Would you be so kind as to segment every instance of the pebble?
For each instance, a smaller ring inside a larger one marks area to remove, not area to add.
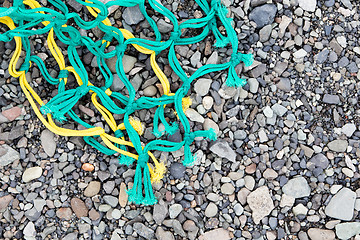
[[[54,138],[55,136],[56,135],[47,129],[46,129],[42,131],[40,138],[42,147],[43,147],[46,154],[50,157],[54,156],[56,149],[56,143]]]
[[[35,239],[36,233],[35,226],[33,222],[29,221],[25,227],[23,231],[23,232],[25,239]]]
[[[61,219],[68,220],[70,220],[71,219],[72,211],[70,208],[66,207],[61,207],[63,208],[59,208],[56,212],[56,216]]]
[[[88,216],[88,209],[85,204],[81,199],[77,198],[72,198],[71,201],[71,207],[73,211],[77,217],[78,218],[84,217]]]
[[[122,18],[123,16],[125,22],[130,25],[135,25],[139,23],[143,20],[145,19],[143,14],[141,12],[138,5],[136,5],[132,7],[126,7],[122,15]]]
[[[199,240],[215,240],[213,239],[220,240],[229,240],[231,239],[230,235],[228,231],[222,228],[216,228],[218,229],[211,230],[206,232],[199,237]]]
[[[323,102],[329,104],[340,104],[340,100],[339,96],[335,95],[327,94],[325,94],[323,98]]]
[[[347,136],[347,137],[351,137],[356,130],[356,125],[352,123],[348,123],[346,124],[341,128],[341,132]]]
[[[291,90],[291,83],[289,79],[287,78],[280,78],[280,81],[276,84],[277,88],[285,92],[290,92]]]
[[[168,231],[164,231],[162,227],[159,226],[157,229],[155,234],[156,238],[156,239],[161,240],[175,240],[175,239],[172,233]]]
[[[255,78],[251,78],[247,80],[248,83],[250,88],[250,92],[255,93],[257,93],[259,85],[259,83]]]
[[[340,223],[335,226],[336,232],[336,236],[340,239],[349,239],[358,234],[360,234],[360,222],[349,222],[345,223]]]
[[[327,146],[331,151],[338,152],[345,152],[348,146],[348,142],[345,140],[337,139],[339,140],[334,140],[328,143]]]
[[[186,168],[183,164],[175,162],[173,163],[171,163],[170,168],[170,173],[172,177],[176,179],[180,179],[184,177]]]
[[[183,209],[182,205],[178,204],[174,204],[170,206],[169,209],[169,215],[171,219],[173,219],[177,217],[182,211]]]
[[[150,97],[155,96],[157,92],[157,88],[156,87],[151,85],[144,89],[143,94],[144,92],[144,96]]]
[[[221,191],[223,194],[230,195],[234,193],[235,189],[235,187],[230,183],[226,183],[221,186]]]
[[[41,167],[32,167],[25,170],[22,176],[22,180],[26,183],[38,178],[41,177],[42,173],[43,172]]]
[[[204,123],[204,117],[200,115],[197,111],[191,108],[189,108],[185,113],[188,118],[192,121],[197,122]]]
[[[329,164],[329,160],[328,159],[324,154],[320,153],[318,154],[317,154],[310,159],[307,165],[307,167],[311,170],[312,170],[316,167],[321,167],[319,168],[325,169],[327,168]]]
[[[282,191],[287,195],[296,198],[301,198],[309,196],[311,191],[310,187],[308,183],[304,177],[296,177],[291,179],[283,186]]]
[[[210,151],[219,156],[220,157],[225,158],[231,161],[231,162],[235,162],[236,160],[236,155],[235,151],[231,148],[227,142],[218,140],[210,147]]]
[[[163,203],[159,202],[161,203],[154,205],[153,214],[153,218],[155,222],[159,225],[163,222],[166,217],[168,213],[168,210],[166,205],[162,202]]]
[[[257,28],[261,28],[266,25],[271,24],[274,20],[274,18],[277,12],[277,8],[275,5],[271,4],[266,4],[255,8],[250,12],[249,17],[250,20],[255,22]]]
[[[304,11],[313,12],[314,12],[316,8],[317,2],[316,0],[298,0],[299,5]]]
[[[318,228],[310,228],[307,232],[311,240],[334,240],[335,238],[335,233],[331,230],[322,229]]]
[[[286,108],[283,106],[279,104],[275,104],[271,107],[273,111],[277,116],[281,117],[287,112],[287,108]]]
[[[211,84],[213,81],[211,79],[201,78],[196,80],[195,79],[194,90],[195,92],[201,96],[204,96],[208,94]]]
[[[252,217],[255,224],[259,224],[262,219],[271,213],[271,212],[275,207],[272,199],[270,195],[269,190],[267,186],[263,186],[258,188],[247,196],[247,201],[251,210],[252,210]]]
[[[209,218],[214,217],[216,216],[218,212],[218,208],[217,205],[212,202],[210,202],[206,208],[205,211],[205,216]]]
[[[9,194],[10,195],[6,195],[2,197],[0,197],[0,211],[2,212],[7,208],[10,203],[14,198],[13,196]]]
[[[152,240],[154,238],[155,232],[150,228],[144,225],[143,223],[135,222],[133,225],[133,230],[139,235],[144,238],[148,240]]]
[[[100,190],[101,184],[100,182],[96,181],[91,181],[86,188],[84,192],[84,195],[87,197],[92,197],[98,194]]]
[[[328,204],[325,209],[325,214],[330,217],[346,221],[350,221],[353,218],[355,201],[356,197],[356,193],[351,190],[348,188],[343,188],[333,196]]]
[[[21,114],[22,110],[20,107],[12,107],[12,108],[2,111],[1,114],[6,118],[7,118],[8,121],[11,122],[18,118]]]
[[[0,166],[3,167],[4,167],[14,162],[15,161],[20,160],[20,154],[15,150],[8,145],[6,144],[2,144],[4,145],[0,145]]]
[[[127,205],[128,199],[128,195],[126,191],[126,185],[123,181],[120,185],[119,197],[118,201],[119,200],[120,207],[124,207],[123,208]]]

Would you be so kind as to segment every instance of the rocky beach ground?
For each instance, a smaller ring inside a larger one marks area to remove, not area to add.
[[[254,54],[255,62],[250,68],[239,65],[236,69],[249,81],[242,89],[229,88],[225,86],[226,72],[211,73],[194,82],[190,95],[193,101],[191,108],[186,113],[194,130],[214,128],[219,136],[217,141],[195,140],[191,151],[197,155],[195,166],[186,168],[180,162],[185,152],[155,153],[158,158],[166,161],[168,170],[164,180],[152,186],[160,203],[146,207],[127,203],[126,189],[133,180],[136,167],[119,166],[117,157],[101,154],[78,137],[61,137],[48,131],[36,117],[22,91],[17,79],[10,77],[7,69],[16,42],[0,42],[0,239],[108,239],[115,240],[156,239],[161,240],[184,239],[216,240],[243,239],[298,239],[303,240],[360,239],[360,190],[359,186],[360,132],[359,128],[360,54],[359,29],[360,3],[353,0],[222,0],[234,21],[241,52]],[[191,73],[205,64],[226,62],[231,54],[231,48],[213,48],[214,39],[211,35],[198,44],[175,47],[177,55],[185,70]],[[130,49],[126,53],[125,70],[139,96],[160,96],[161,86],[152,70],[147,56]],[[126,28],[139,37],[152,37],[153,33],[137,7],[112,9],[110,20],[114,26]],[[203,16],[201,9],[194,1],[161,0],[162,4],[175,13],[179,21]],[[104,126],[104,121],[90,103],[90,98],[83,98],[76,109],[77,114],[97,126]],[[37,68],[27,73],[36,91],[45,99],[55,95],[55,87],[45,82]],[[46,35],[32,38],[32,47],[39,57],[46,59],[50,73],[56,76],[55,62],[45,44]],[[79,48],[79,53],[85,63],[91,79],[101,80],[95,57],[85,48]],[[165,52],[157,56],[157,62],[171,81],[171,88],[174,93],[182,83],[169,67]],[[135,116],[145,123],[144,142],[154,139],[151,122],[154,109],[137,111]],[[151,14],[166,39],[173,26],[159,14]],[[83,16],[88,15],[88,11],[74,0],[68,0],[69,8]],[[115,74],[112,91],[123,91],[124,85]],[[98,29],[83,33],[94,39],[103,37]],[[95,168],[93,172],[82,170],[83,163],[91,163]],[[180,141],[182,135],[178,132],[168,138],[172,141]],[[111,70],[115,72],[115,58],[108,61]],[[166,108],[168,118],[174,118],[174,112]],[[0,25],[0,32],[6,31],[5,25]],[[69,128],[75,127],[70,122],[64,125]],[[40,4],[51,5],[45,0],[41,0]],[[12,4],[5,0],[4,7]]]

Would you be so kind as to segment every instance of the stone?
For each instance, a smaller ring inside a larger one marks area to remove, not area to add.
[[[56,143],[54,138],[55,136],[56,135],[47,129],[46,129],[42,131],[40,138],[42,147],[43,147],[46,154],[50,157],[51,157],[55,154],[56,148]]]
[[[340,99],[338,95],[324,94],[323,98],[323,102],[329,104],[340,104]]]
[[[221,186],[221,191],[223,194],[230,195],[234,193],[235,189],[235,187],[230,183],[226,183]]]
[[[212,108],[214,101],[214,99],[210,96],[205,96],[203,99],[202,103],[204,107],[206,110],[210,110]]]
[[[201,78],[196,80],[195,79],[194,87],[194,91],[201,96],[204,96],[208,94],[212,81],[211,79]]]
[[[347,136],[347,137],[351,137],[356,130],[356,125],[352,123],[348,123],[346,124],[341,128],[341,132]]]
[[[311,191],[310,187],[308,183],[304,177],[296,177],[292,179],[291,179],[283,186],[282,191],[287,195],[296,198],[301,198],[309,196]]]
[[[157,92],[157,88],[155,86],[151,85],[147,87],[143,90],[144,96],[150,97],[155,96]]]
[[[159,31],[162,33],[167,33],[173,30],[173,25],[166,22],[164,19],[160,18],[157,23]]]
[[[316,8],[317,0],[298,0],[299,5],[304,11],[313,12],[314,12]]]
[[[73,211],[77,217],[77,218],[86,217],[88,214],[88,209],[85,204],[81,199],[77,198],[72,198],[71,201],[71,207]]]
[[[23,230],[23,234],[25,239],[35,239],[36,233],[35,226],[33,222],[29,221]]]
[[[211,119],[207,118],[204,121],[203,126],[204,130],[208,130],[213,129],[217,135],[218,133],[219,135],[220,128],[219,130],[219,126]]]
[[[324,154],[320,153],[317,154],[311,158],[307,164],[307,168],[311,170],[312,170],[316,167],[320,167],[321,169],[325,169],[327,168],[329,164],[329,160],[328,159]]]
[[[20,116],[22,111],[21,108],[17,107],[12,107],[12,108],[2,111],[1,114],[8,119],[9,122],[12,122],[13,121]]]
[[[216,216],[218,212],[218,208],[216,204],[212,202],[210,202],[206,208],[205,211],[205,216],[209,218],[214,217]]]
[[[336,39],[338,43],[341,47],[346,48],[347,44],[347,40],[345,36],[338,36]]]
[[[304,205],[300,203],[301,204],[299,204],[294,207],[293,208],[292,210],[295,216],[300,215],[306,215],[308,211],[308,210]]]
[[[136,5],[132,7],[126,7],[124,11],[123,12],[122,16],[125,22],[129,25],[135,25],[139,23],[143,20],[145,19],[143,15],[140,10],[138,5]]]
[[[20,160],[20,154],[15,150],[8,145],[6,144],[2,144],[4,145],[0,145],[0,166],[3,167],[4,167],[14,162],[15,161]]]
[[[335,233],[331,230],[316,228],[310,228],[307,232],[311,240],[334,240],[335,238]]]
[[[294,58],[299,59],[304,58],[307,54],[307,53],[304,49],[300,49],[293,53]]]
[[[22,176],[22,180],[26,183],[38,178],[41,177],[42,173],[42,168],[40,167],[32,167],[25,170]]]
[[[234,150],[229,146],[228,142],[224,141],[220,141],[218,140],[210,147],[210,151],[212,152],[220,157],[225,158],[231,161],[232,162],[236,162],[236,154]]]
[[[70,208],[66,207],[61,207],[63,208],[59,208],[56,212],[56,216],[61,219],[68,220],[70,220],[71,219],[72,211]]]
[[[316,63],[321,64],[322,64],[326,61],[330,51],[329,50],[325,48],[325,49],[322,50],[322,51],[315,55],[314,60],[315,58]]]
[[[124,207],[123,208],[127,205],[128,199],[128,195],[126,191],[126,184],[123,182],[121,182],[120,187],[119,196],[119,200],[118,198],[120,206],[120,207]]]
[[[275,104],[271,107],[273,111],[277,116],[281,117],[287,112],[287,108],[281,105],[276,103],[277,104]]]
[[[266,106],[263,110],[263,114],[268,118],[272,118],[274,113],[270,106]]]
[[[171,163],[170,167],[169,171],[170,169],[170,174],[173,178],[178,179],[182,178],[184,177],[186,168],[182,163],[174,162],[175,163]]]
[[[255,78],[251,78],[247,80],[248,83],[250,88],[250,92],[255,93],[257,93],[259,85],[259,83]]]
[[[174,236],[173,235],[170,231],[164,231],[162,227],[160,225],[156,230],[156,231],[155,235],[157,240],[175,240]]]
[[[340,220],[349,221],[353,218],[355,202],[356,198],[356,193],[349,189],[344,187],[332,197],[325,209],[325,214],[330,217],[335,218]]]
[[[6,195],[2,197],[0,197],[0,212],[3,212],[6,208],[7,210],[7,208],[10,203],[14,198],[13,196],[9,194],[10,195]]]
[[[290,92],[291,90],[291,83],[289,79],[287,78],[280,78],[280,81],[276,84],[277,88],[285,92]]]
[[[183,209],[182,205],[180,204],[174,204],[170,206],[169,209],[169,215],[171,219],[173,219],[177,217],[181,212]]]
[[[155,205],[154,204],[153,213],[153,218],[155,222],[160,226],[166,217],[168,213],[168,211],[167,207],[164,203],[160,203]]]
[[[337,139],[339,140],[334,140],[328,143],[327,146],[331,151],[338,152],[345,152],[348,146],[348,142],[345,140]]]
[[[290,23],[291,23],[292,19],[289,17],[285,15],[284,16],[283,14],[282,19],[279,25],[279,38],[283,38],[287,28]]]
[[[193,67],[196,67],[200,61],[201,59],[201,53],[198,51],[197,51],[191,56],[190,61],[190,62]]]
[[[275,207],[272,199],[270,195],[269,190],[267,186],[263,186],[258,188],[247,196],[247,202],[249,206],[252,211],[252,217],[255,224],[259,224],[262,219],[271,213],[271,212]]]
[[[277,11],[277,7],[273,4],[266,4],[255,8],[250,12],[249,17],[250,20],[255,22],[257,26],[255,27],[260,28],[261,28],[266,25],[273,23],[275,15],[276,15]]]
[[[336,236],[340,239],[349,239],[358,234],[360,234],[360,222],[350,222],[346,223],[340,223],[335,226],[336,232]]]
[[[199,240],[215,240],[213,239],[220,240],[229,240],[231,239],[229,231],[222,228],[219,228],[206,232],[200,236],[199,235]]]
[[[204,123],[204,117],[200,115],[197,111],[191,108],[189,108],[185,113],[188,118],[192,121],[197,122]]]
[[[101,183],[97,181],[91,181],[86,188],[84,192],[84,195],[87,197],[92,197],[99,193],[101,185]]]
[[[259,32],[260,38],[260,42],[265,42],[269,40],[272,30],[272,28],[271,24],[264,26]]]
[[[150,228],[144,225],[143,223],[135,222],[133,225],[133,230],[139,235],[144,238],[148,240],[152,240],[154,238],[155,232]]]

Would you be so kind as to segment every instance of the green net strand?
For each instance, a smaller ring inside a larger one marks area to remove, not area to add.
[[[33,9],[27,7],[20,1],[16,1],[11,8],[0,8],[0,17],[9,16],[19,26],[15,29],[0,34],[0,41],[9,42],[15,37],[21,37],[25,53],[24,62],[19,69],[28,71],[34,62],[39,69],[42,75],[51,85],[58,85],[58,93],[40,108],[41,114],[51,114],[54,119],[61,123],[68,121],[68,117],[86,128],[94,127],[75,114],[74,108],[77,103],[90,92],[96,93],[96,98],[110,113],[123,115],[124,131],[120,130],[113,131],[114,137],[122,139],[129,138],[138,156],[136,167],[133,187],[128,190],[129,201],[137,204],[152,205],[157,202],[152,189],[148,163],[149,159],[148,151],[163,151],[170,152],[178,150],[184,147],[184,158],[182,162],[184,166],[193,166],[197,156],[192,155],[190,146],[197,138],[201,137],[216,141],[216,132],[212,129],[208,130],[192,131],[188,120],[183,110],[182,100],[188,93],[194,80],[213,72],[228,71],[226,85],[232,87],[239,87],[246,84],[246,80],[238,76],[235,67],[242,62],[247,66],[251,65],[253,61],[252,55],[238,52],[238,44],[237,35],[232,26],[232,19],[227,17],[228,11],[220,0],[195,0],[204,13],[204,17],[196,19],[189,19],[179,24],[176,16],[159,2],[154,0],[120,0],[110,1],[105,4],[97,0],[86,1],[76,0],[80,4],[98,9],[98,15],[91,20],[85,21],[76,13],[70,12],[66,4],[59,0],[47,0],[55,9],[44,7]],[[135,44],[153,51],[158,54],[166,50],[169,64],[173,71],[182,81],[181,87],[172,95],[163,95],[159,97],[148,97],[142,96],[136,99],[136,92],[123,68],[123,57],[130,44]],[[67,58],[69,63],[80,77],[82,84],[74,88],[69,88],[64,81],[69,75],[69,70],[60,70],[57,77],[52,77],[47,69],[45,62],[36,55],[31,54],[30,37],[48,33],[52,28],[58,40],[67,46]],[[204,40],[211,31],[215,39],[214,47],[219,48],[231,45],[233,53],[227,62],[219,64],[210,64],[202,66],[189,76],[176,56],[175,45],[190,45]],[[146,39],[136,38],[125,39],[121,31],[115,27],[103,23],[109,14],[108,8],[115,5],[125,7],[131,7],[138,6],[154,33],[154,39]],[[131,115],[138,110],[156,108],[153,121],[153,133],[157,139],[150,141],[143,147],[139,134],[130,123]],[[78,46],[86,47],[96,58],[97,66],[104,81],[103,87],[89,86],[89,75],[77,51]],[[163,39],[155,21],[149,16],[148,7],[169,19],[173,26],[173,30],[167,40]],[[116,56],[115,72],[126,87],[127,95],[120,92],[105,93],[112,85],[114,79],[106,60]],[[83,136],[85,142],[106,155],[113,155],[118,153],[103,145],[99,136]],[[78,29],[90,30],[97,27],[104,33],[103,38],[95,41],[89,37],[81,35]],[[161,139],[164,134],[171,135],[178,131],[181,124],[184,130],[183,138],[179,143]],[[164,109],[168,104],[172,104],[179,120],[171,122],[167,122]],[[134,158],[119,154],[119,163],[129,166],[135,162]],[[186,32],[190,29],[200,29],[199,34],[190,37]],[[129,147],[115,142],[115,146],[124,151],[129,151]],[[107,49],[108,42],[114,45],[114,41],[118,42],[112,50]],[[220,23],[225,29],[225,34],[221,33],[218,27]],[[161,122],[164,126],[164,131],[158,130]],[[49,21],[48,25],[40,26],[43,21]],[[71,26],[67,25],[71,19],[75,23]],[[117,101],[121,103],[120,107]]]

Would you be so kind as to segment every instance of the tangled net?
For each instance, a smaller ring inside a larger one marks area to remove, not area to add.
[[[228,11],[219,0],[211,0],[210,4],[205,0],[195,0],[204,13],[205,17],[190,19],[179,24],[174,14],[156,0],[148,0],[145,7],[145,0],[115,0],[111,1],[85,0],[75,0],[85,6],[95,19],[90,21],[83,20],[77,13],[69,12],[67,5],[59,0],[47,0],[51,7],[42,7],[36,0],[14,0],[13,6],[8,8],[0,8],[0,21],[10,29],[0,35],[0,41],[8,42],[15,38],[16,47],[9,65],[9,72],[13,77],[18,78],[23,91],[37,116],[47,128],[58,135],[67,136],[81,136],[90,145],[107,155],[119,154],[119,164],[130,165],[137,161],[133,187],[128,191],[129,201],[137,204],[152,205],[157,202],[150,183],[159,181],[166,171],[165,164],[157,160],[151,152],[156,150],[169,152],[178,150],[184,146],[184,158],[182,162],[185,166],[191,166],[195,159],[190,150],[190,146],[196,137],[204,137],[214,141],[217,137],[213,129],[207,130],[191,131],[189,123],[184,112],[191,106],[191,99],[186,96],[194,80],[206,74],[217,71],[228,70],[226,84],[231,87],[245,86],[246,80],[238,77],[235,68],[242,61],[247,67],[253,63],[252,55],[239,53],[237,35],[232,26],[232,19],[227,17]],[[193,44],[203,40],[211,31],[216,39],[215,47],[219,48],[231,44],[233,51],[230,59],[227,63],[203,65],[190,76],[185,72],[176,56],[175,46]],[[163,94],[159,97],[136,97],[136,92],[125,73],[123,66],[123,57],[130,44],[138,51],[150,56],[151,67],[161,83]],[[137,5],[155,34],[155,40],[136,38],[129,30],[115,28],[107,17],[109,13],[108,8],[115,5],[126,7],[132,7]],[[77,116],[73,109],[76,103],[87,94],[91,94],[91,102],[105,120],[112,133],[106,132],[104,128],[93,126]],[[30,37],[47,33],[47,45],[60,70],[55,78],[50,75],[43,60],[31,52]],[[45,104],[28,81],[26,73],[36,65],[47,82],[58,87],[58,93]],[[80,46],[85,47],[96,57],[97,66],[106,83],[99,88],[90,82],[88,73],[76,49]],[[153,133],[157,139],[149,142],[143,146],[140,137],[144,129],[143,123],[131,116],[136,110],[156,108],[153,123]],[[164,50],[168,51],[169,65],[182,82],[181,86],[175,93],[171,93],[169,81],[156,62],[156,56]],[[164,107],[173,103],[177,117],[184,129],[183,141],[176,142],[160,139],[163,134],[172,135],[179,129],[177,121],[170,123],[165,117]],[[173,29],[168,40],[163,40],[156,23],[147,13],[146,5],[171,21]],[[114,79],[106,60],[116,56],[116,73],[125,86],[128,94],[124,94],[110,90]],[[96,27],[104,33],[103,38],[96,41],[81,34],[80,30],[90,30]],[[82,130],[69,129],[59,126],[69,118],[83,126]],[[190,37],[181,37],[184,29],[199,29],[200,34]],[[66,84],[70,73],[75,77],[78,87],[72,89]],[[67,47],[67,62],[57,44],[55,38]],[[218,30],[219,19],[226,32],[225,36]],[[116,121],[113,114],[123,115],[123,122]],[[159,130],[160,122],[165,128],[163,132]],[[70,22],[77,27],[70,26]],[[148,163],[151,158],[152,164]]]

